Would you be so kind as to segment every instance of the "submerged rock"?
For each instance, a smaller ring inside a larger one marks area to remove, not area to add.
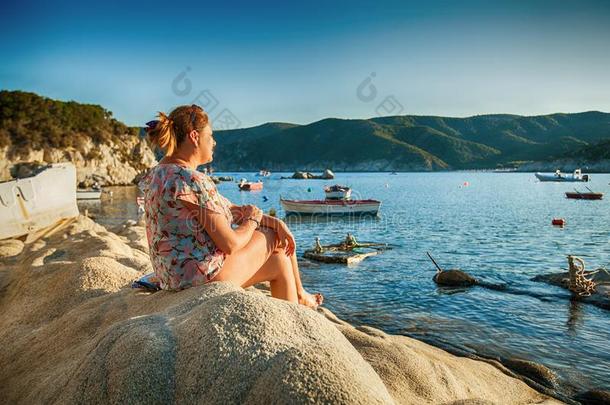
[[[526,360],[513,358],[503,360],[504,365],[518,374],[522,375],[550,388],[554,388],[557,385],[558,379],[557,375],[550,369],[540,364]]]
[[[578,401],[583,405],[610,405],[610,391],[602,390],[591,390],[579,394],[574,398]]]
[[[461,270],[457,269],[452,269],[448,270],[445,270],[441,272],[437,272],[433,278],[433,281],[439,285],[444,286],[464,287],[471,286],[475,285],[477,283],[476,279],[465,272]]]

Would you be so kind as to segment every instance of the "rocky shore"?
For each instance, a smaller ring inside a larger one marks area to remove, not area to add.
[[[63,229],[27,245],[12,241],[0,248],[0,327],[0,398],[8,403],[277,403],[528,404],[551,404],[560,402],[533,389],[501,368],[485,362],[457,356],[408,337],[390,335],[370,327],[354,327],[325,310],[316,311],[270,298],[263,287],[245,290],[223,283],[214,283],[176,293],[164,292],[149,293],[129,288],[131,281],[151,270],[143,227],[126,225],[112,232],[82,216]]]
[[[71,162],[77,167],[77,181],[83,186],[88,187],[97,182],[102,185],[108,186],[113,185],[127,185],[132,184],[139,174],[156,164],[155,156],[146,141],[134,136],[126,137],[117,143],[95,144],[89,140],[81,143],[78,148],[68,148],[64,149],[50,148],[17,152],[8,147],[0,148],[0,181],[8,180],[14,177],[26,177],[28,173],[15,173],[22,162],[30,165],[36,163],[44,164],[64,162]]]

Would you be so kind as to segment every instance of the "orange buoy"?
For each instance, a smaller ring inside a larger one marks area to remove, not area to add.
[[[564,226],[566,221],[562,218],[553,218],[552,221],[552,225],[560,226]]]

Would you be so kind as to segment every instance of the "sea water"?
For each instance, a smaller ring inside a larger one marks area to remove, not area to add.
[[[393,249],[351,266],[328,264],[301,269],[304,285],[311,291],[324,293],[326,306],[347,322],[373,326],[393,334],[403,334],[445,347],[455,347],[487,357],[517,357],[541,363],[559,373],[565,393],[589,389],[610,387],[610,311],[571,300],[569,292],[558,287],[531,281],[532,277],[543,273],[566,271],[568,254],[582,257],[590,270],[601,266],[610,267],[610,200],[584,201],[566,199],[564,192],[574,190],[610,192],[610,175],[594,174],[590,183],[539,183],[532,173],[446,172],[438,173],[337,173],[335,180],[281,180],[278,173],[264,179],[264,190],[257,192],[240,192],[236,184],[230,182],[218,184],[219,191],[236,204],[255,204],[267,211],[274,207],[282,218],[279,196],[290,199],[324,199],[323,185],[342,184],[353,188],[352,198],[371,198],[383,201],[378,218],[347,218],[291,218],[287,220],[297,240],[299,254],[313,246],[315,237],[320,237],[322,244],[338,243],[350,232],[359,240],[392,244]],[[136,219],[135,188],[110,188],[115,196],[96,203],[79,204],[105,225],[117,224],[127,218]],[[454,289],[440,288],[431,280],[436,269],[425,253],[430,252],[442,268],[459,268],[479,279],[509,287],[506,292],[477,287]],[[221,173],[240,179],[258,180],[253,173]],[[564,228],[550,225],[553,217],[565,218]]]

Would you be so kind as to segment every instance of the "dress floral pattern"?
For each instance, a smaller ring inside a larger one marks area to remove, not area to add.
[[[169,290],[178,290],[203,284],[213,279],[220,270],[225,260],[225,254],[218,248],[196,218],[196,214],[186,208],[179,200],[190,202],[223,215],[231,223],[233,219],[230,209],[232,203],[218,193],[215,185],[206,174],[174,164],[159,164],[150,171],[138,185],[143,193],[147,236],[151,260],[156,274],[160,282],[161,288]]]

